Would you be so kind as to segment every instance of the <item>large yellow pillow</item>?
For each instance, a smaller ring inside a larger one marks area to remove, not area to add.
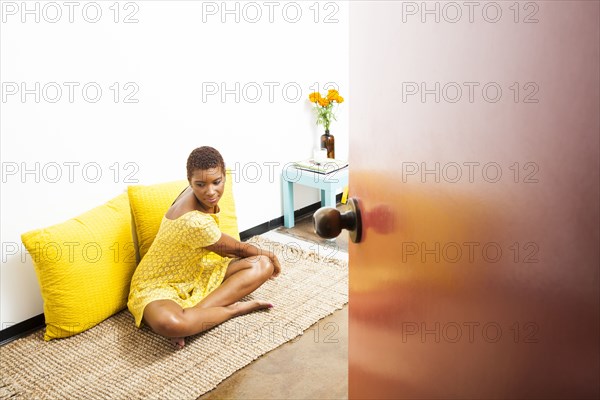
[[[130,210],[127,193],[124,193],[106,203],[66,222],[42,229],[35,230],[22,234],[21,238],[32,258],[44,301],[44,312],[46,324],[45,340],[68,337],[89,329],[124,308],[128,297],[131,277],[136,267],[135,250],[132,239]]]
[[[163,217],[179,194],[189,185],[188,181],[183,180],[149,186],[137,185],[128,187],[128,194],[137,235],[140,260],[145,255],[157,234]],[[239,240],[239,234],[232,188],[232,175],[227,169],[224,193],[219,203],[220,213],[220,227],[221,231]]]

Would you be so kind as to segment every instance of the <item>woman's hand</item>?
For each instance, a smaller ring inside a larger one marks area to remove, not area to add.
[[[281,269],[280,263],[277,257],[274,253],[270,252],[268,256],[271,261],[273,265],[274,269],[273,273],[270,279],[273,279],[280,275]]]
[[[271,251],[262,249],[250,243],[240,242],[226,234],[222,233],[221,237],[215,244],[205,247],[205,248],[218,254],[223,257],[240,258],[247,258],[262,255],[267,256],[273,265],[273,273],[270,279],[277,277],[281,271],[281,265],[276,255]]]

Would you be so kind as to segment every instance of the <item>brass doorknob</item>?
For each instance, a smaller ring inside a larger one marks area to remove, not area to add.
[[[351,209],[341,213],[337,208],[329,207],[325,207],[321,208],[314,213],[313,218],[314,227],[315,231],[320,237],[329,239],[337,237],[341,233],[342,229],[348,229],[352,242],[356,243],[360,242],[362,234],[362,225],[360,208],[357,199],[349,198],[347,203]]]

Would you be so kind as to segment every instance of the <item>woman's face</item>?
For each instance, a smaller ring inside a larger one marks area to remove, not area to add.
[[[190,180],[190,184],[193,191],[202,208],[207,211],[212,211],[213,209],[218,203],[223,194],[225,181],[225,176],[220,167],[212,168],[206,170],[198,169],[193,172]]]

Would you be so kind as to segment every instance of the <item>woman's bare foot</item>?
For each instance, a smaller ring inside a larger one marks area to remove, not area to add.
[[[237,302],[226,307],[227,308],[233,311],[234,315],[232,316],[240,316],[255,311],[263,309],[268,309],[274,306],[270,303],[265,301],[254,300],[252,301],[243,301]],[[172,337],[169,338],[171,342],[176,348],[181,349],[185,346],[185,337]]]
[[[185,345],[185,339],[182,337],[171,337],[173,338],[169,338],[172,344],[178,349],[182,349]]]
[[[270,303],[265,301],[254,300],[252,301],[242,301],[234,303],[227,307],[234,311],[236,317],[245,314],[262,309],[272,308],[274,306]]]

